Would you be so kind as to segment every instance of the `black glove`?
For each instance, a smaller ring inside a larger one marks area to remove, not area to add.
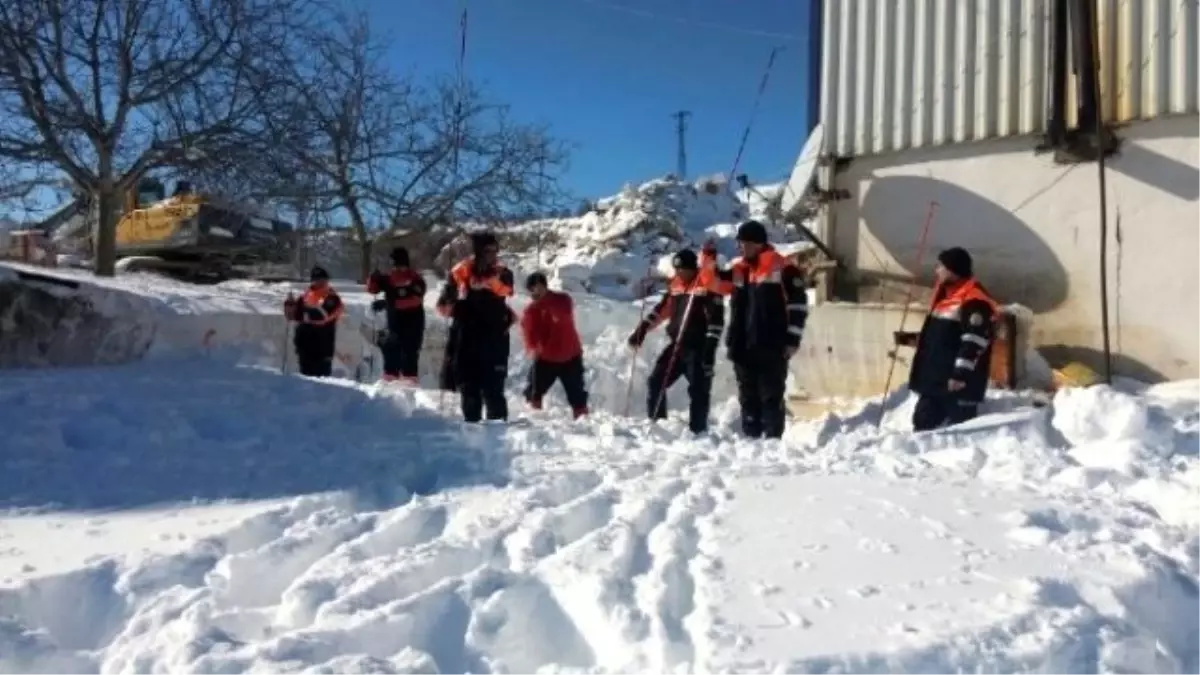
[[[320,321],[326,318],[326,316],[320,308],[316,307],[305,307],[303,311],[305,318],[311,321]]]
[[[643,320],[629,337],[627,343],[634,348],[640,348],[644,342],[648,329],[647,325]]]
[[[383,311],[387,308],[388,302],[384,299],[379,299],[372,302],[371,307],[372,312],[379,312]]]
[[[375,334],[375,343],[377,346],[381,346],[385,345],[388,341],[390,337],[390,332],[386,329],[378,329]]]
[[[916,333],[901,331],[895,331],[893,334],[894,343],[898,346],[916,346],[918,340],[918,336]]]

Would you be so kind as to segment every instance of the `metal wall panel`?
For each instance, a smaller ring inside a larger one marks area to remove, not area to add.
[[[1200,0],[1098,0],[1099,46],[1101,63],[1100,80],[1104,119],[1119,122],[1151,119],[1165,115],[1195,113],[1197,109],[1198,54],[1197,54]],[[1068,116],[1069,122],[1074,120],[1072,111]],[[1073,93],[1067,101],[1074,104]]]
[[[1050,24],[1049,0],[828,0],[824,3],[821,108],[827,150],[841,156],[864,156],[900,150],[1038,133],[1044,130],[1049,66],[1047,43]],[[1097,0],[1100,33],[1101,83],[1105,119],[1127,121],[1197,111],[1197,8],[1200,0]],[[1068,123],[1074,122],[1074,76],[1068,81]]]

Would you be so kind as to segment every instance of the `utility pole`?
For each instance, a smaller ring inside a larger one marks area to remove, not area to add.
[[[545,207],[546,195],[546,174],[547,150],[544,145],[540,148],[538,164],[538,183],[537,188],[538,196],[538,200],[537,208],[542,211]],[[540,269],[542,264],[542,249],[543,229],[546,225],[544,224],[536,230],[536,244],[537,268]],[[538,215],[538,219],[545,219],[547,215],[544,211]]]
[[[677,147],[677,173],[680,180],[686,179],[687,173],[686,138],[687,123],[692,113],[686,110],[679,110],[671,115],[676,121]]]

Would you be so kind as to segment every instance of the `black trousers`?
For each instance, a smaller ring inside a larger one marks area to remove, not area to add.
[[[314,326],[298,325],[295,330],[293,341],[297,357],[298,368],[301,375],[313,377],[328,377],[332,375],[333,361],[335,355],[336,339],[336,328],[332,326]]]
[[[526,399],[539,406],[543,397],[556,382],[561,382],[569,405],[576,412],[587,408],[588,398],[584,375],[585,374],[582,356],[566,362],[558,363],[541,360],[535,360],[530,369],[528,383],[525,391]]]
[[[925,431],[958,424],[974,418],[978,415],[978,402],[966,400],[948,392],[944,394],[921,394],[913,411],[912,423],[914,431]]]
[[[507,363],[493,360],[473,360],[458,363],[457,377],[464,420],[468,422],[478,422],[486,414],[487,420],[505,420],[509,417],[504,388],[507,377]]]
[[[381,341],[380,348],[383,359],[383,370],[385,375],[410,377],[414,378],[418,376],[418,367],[420,355],[421,343],[420,339],[388,331],[386,337]]]
[[[647,407],[650,419],[662,419],[667,417],[667,404],[665,392],[682,376],[688,381],[689,408],[689,429],[698,433],[707,430],[711,402],[712,364],[705,362],[703,349],[682,347],[672,363],[675,347],[674,343],[668,345],[659,356],[648,378]]]
[[[787,360],[783,353],[768,351],[754,351],[734,363],[741,417],[742,434],[754,438],[781,438],[785,429],[786,417],[786,396]]]

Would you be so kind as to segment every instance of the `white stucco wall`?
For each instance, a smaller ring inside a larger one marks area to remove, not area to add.
[[[851,198],[835,202],[826,218],[825,233],[836,252],[857,270],[912,275],[920,231],[930,200],[940,203],[921,274],[925,282],[937,250],[958,244],[972,251],[978,276],[1000,301],[1024,304],[1038,313],[1031,340],[1054,362],[1077,359],[1098,367],[1101,338],[1098,177],[1096,163],[1058,165],[1050,154],[1034,155],[1032,138],[1018,138],[855,159],[836,175],[836,187],[850,191]],[[1116,373],[1149,380],[1199,377],[1200,280],[1200,188],[1198,119],[1195,115],[1137,123],[1118,131],[1124,142],[1119,156],[1108,159],[1109,273],[1110,321]],[[848,291],[841,285],[843,299],[874,300],[881,297],[864,288]]]

